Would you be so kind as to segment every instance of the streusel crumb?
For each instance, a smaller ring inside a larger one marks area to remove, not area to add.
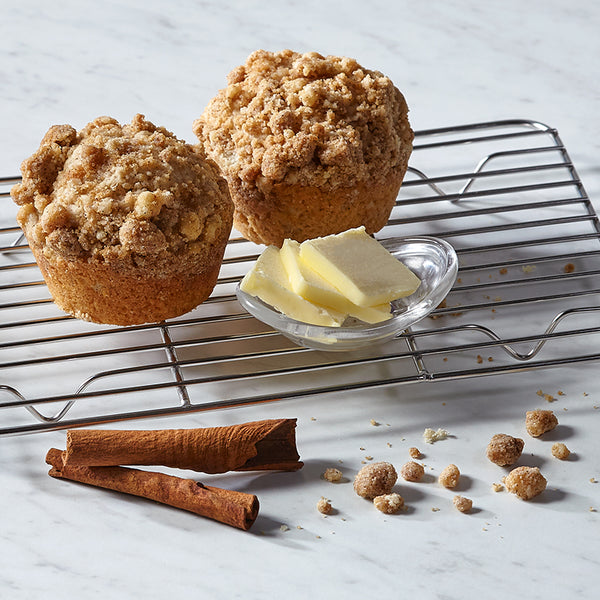
[[[327,468],[323,474],[324,479],[330,482],[340,482],[343,476],[342,472],[338,469],[334,468]]]
[[[490,441],[486,450],[486,455],[490,461],[500,466],[506,466],[514,464],[521,456],[524,445],[524,441],[520,438],[516,438],[506,434],[495,434]]]
[[[357,494],[363,498],[372,499],[378,496],[390,493],[397,480],[398,475],[392,464],[385,462],[378,462],[369,464],[360,469],[355,478],[354,483],[354,489]]]
[[[332,510],[332,505],[330,501],[327,499],[323,497],[321,497],[317,504],[317,510],[321,513],[327,515],[331,513],[333,509]]]
[[[453,464],[449,464],[448,466],[443,469],[438,478],[440,484],[447,488],[454,488],[458,485],[460,478],[460,472],[457,466]]]
[[[492,483],[492,490],[495,492],[499,492],[503,490],[504,488],[504,486],[502,484],[498,483]]]
[[[570,451],[567,446],[563,443],[558,442],[552,445],[551,451],[552,455],[556,458],[561,459],[559,460],[564,460],[568,459],[570,455]]]
[[[508,491],[516,495],[523,500],[528,500],[538,495],[546,489],[547,481],[537,467],[528,467],[524,466],[513,469],[505,478],[505,484]]]
[[[418,448],[414,447],[410,447],[412,448],[409,448],[409,453],[410,457],[415,459],[419,459],[423,456],[422,455]]]
[[[414,461],[410,461],[401,466],[400,473],[403,478],[408,481],[415,482],[421,481],[424,475],[424,466]]]
[[[538,437],[549,431],[553,430],[558,424],[558,419],[551,410],[542,410],[538,409],[531,411],[527,411],[526,416],[526,428],[529,434],[534,437]]]
[[[404,500],[402,496],[397,493],[391,493],[378,496],[373,499],[374,506],[380,511],[387,514],[395,514],[404,508]]]
[[[406,158],[405,152],[410,152],[412,133],[405,117],[408,109],[404,98],[388,77],[378,72],[364,68],[351,58],[321,55],[315,52],[302,54],[288,50],[277,52],[258,50],[251,54],[244,65],[239,66],[228,75],[228,84],[209,104],[201,117],[194,122],[194,132],[204,142],[207,151],[219,164],[226,177],[238,177],[247,182],[266,180],[311,186],[348,186],[348,182],[383,178]]]
[[[453,504],[460,512],[464,513],[468,513],[472,510],[473,501],[470,499],[459,495],[455,495],[453,499]]]

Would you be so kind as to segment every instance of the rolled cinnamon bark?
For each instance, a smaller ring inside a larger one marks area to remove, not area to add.
[[[65,464],[72,466],[158,465],[211,473],[223,473],[229,471],[268,470],[279,470],[294,471],[302,467],[296,447],[295,435],[296,419],[280,419],[259,421],[224,427],[189,429],[155,430],[68,430]]]
[[[46,462],[52,467],[48,474],[53,477],[70,480],[145,498],[164,504],[191,512],[247,531],[258,517],[259,501],[255,495],[208,486],[190,479],[185,479],[164,474],[123,467],[96,467],[72,466],[64,463],[64,451],[53,448],[47,453]]]

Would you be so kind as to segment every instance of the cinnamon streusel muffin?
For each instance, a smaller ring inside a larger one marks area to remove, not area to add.
[[[213,98],[193,127],[208,155],[217,162],[227,180],[235,206],[234,227],[251,241],[280,246],[287,237],[298,241],[337,233],[364,225],[368,233],[374,233],[386,224],[396,199],[412,149],[413,134],[407,118],[408,109],[404,97],[387,76],[361,67],[354,59],[332,56],[324,57],[315,52],[301,54],[288,50],[273,52],[259,50],[250,55],[245,64],[234,69],[228,76],[228,85]]]
[[[226,183],[215,164],[206,157],[202,148],[185,143],[163,128],[157,127],[138,114],[130,124],[122,126],[111,117],[99,117],[78,132],[69,125],[57,125],[49,129],[36,152],[21,165],[23,181],[12,188],[11,195],[20,208],[17,217],[55,302],[63,310],[81,319],[100,323],[127,325],[158,321],[180,315],[194,308],[209,296],[215,285],[232,224],[233,207]]]

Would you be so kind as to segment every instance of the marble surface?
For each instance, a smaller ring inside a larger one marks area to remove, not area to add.
[[[600,413],[596,363],[539,372],[330,395],[178,418],[135,423],[135,427],[211,426],[281,416],[298,418],[298,444],[305,466],[300,472],[211,476],[206,482],[258,494],[261,502],[261,515],[248,533],[154,504],[49,478],[42,458],[49,446],[65,447],[64,431],[0,439],[0,597],[12,598],[177,598],[190,593],[209,598],[324,597],[500,598],[509,595],[531,598],[596,597],[600,521]],[[408,98],[414,129],[510,118],[533,118],[557,128],[597,209],[600,205],[599,99],[600,11],[593,0],[567,4],[556,0],[524,2],[393,2],[198,1],[46,2],[2,2],[7,24],[0,39],[0,175],[16,175],[20,161],[31,153],[50,124],[68,122],[79,128],[96,115],[109,114],[125,122],[137,111],[192,142],[191,123],[225,79],[226,73],[256,48],[310,50],[350,56],[389,75]],[[387,517],[353,493],[351,480],[368,456],[402,465],[412,445],[422,449],[427,476],[422,484],[397,483],[409,510]],[[527,439],[522,463],[540,467],[550,482],[546,493],[529,503],[490,488],[506,473],[483,456],[488,439],[500,431]],[[540,388],[558,398],[550,406],[560,418],[559,428],[541,440],[528,437],[524,429],[524,412],[545,403],[536,393]],[[458,492],[475,501],[471,515],[459,514],[451,505],[453,493],[438,486],[435,476],[451,461],[465,473]],[[431,446],[422,441],[425,427],[446,427],[452,437]],[[550,445],[561,439],[574,451],[564,463],[550,457]],[[348,480],[337,485],[323,481],[319,475],[329,466],[341,468]],[[330,498],[336,511],[326,518],[314,508],[321,496]]]

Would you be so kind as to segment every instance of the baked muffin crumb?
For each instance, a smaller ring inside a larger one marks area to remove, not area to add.
[[[526,428],[529,434],[534,437],[538,437],[549,431],[553,430],[558,424],[558,420],[553,411],[547,410],[535,409],[537,410],[527,411],[526,416]]]

